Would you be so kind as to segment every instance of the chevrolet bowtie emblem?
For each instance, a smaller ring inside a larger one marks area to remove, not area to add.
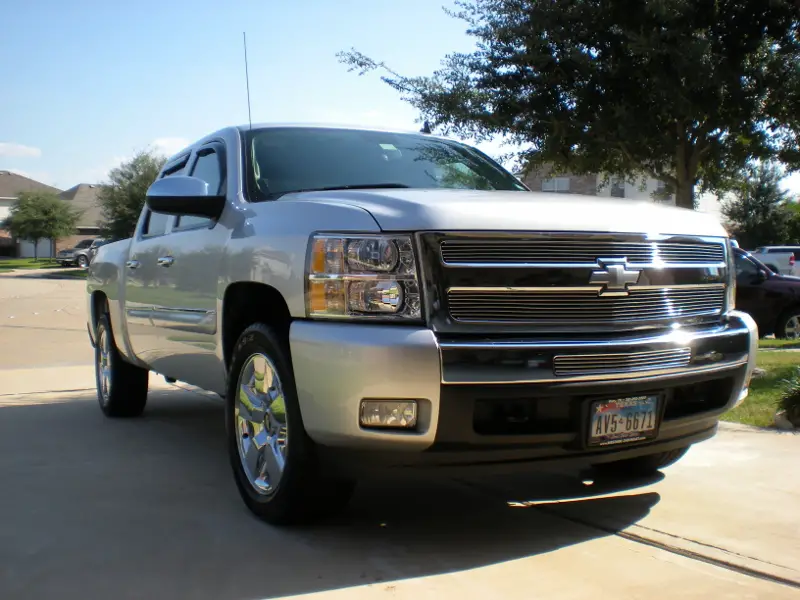
[[[598,259],[598,266],[603,270],[597,270],[592,272],[589,283],[593,285],[602,285],[603,289],[600,291],[600,295],[629,295],[628,286],[638,283],[641,274],[641,270],[628,269],[625,259]]]

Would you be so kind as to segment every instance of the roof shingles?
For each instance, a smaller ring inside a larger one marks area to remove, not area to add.
[[[82,228],[98,227],[102,219],[102,208],[98,201],[98,196],[100,189],[100,185],[81,183],[59,194],[62,199],[70,203],[72,207],[82,213],[78,226]]]

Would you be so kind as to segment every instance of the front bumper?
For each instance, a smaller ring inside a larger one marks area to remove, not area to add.
[[[720,415],[744,400],[755,363],[758,336],[755,323],[747,314],[733,313],[725,324],[661,334],[642,334],[600,339],[442,339],[429,329],[386,325],[297,321],[291,326],[290,343],[300,406],[305,427],[312,440],[350,461],[400,466],[500,464],[550,460],[577,460],[594,464],[684,446],[713,436]],[[599,397],[618,397],[648,392],[662,395],[663,417],[657,439],[608,448],[589,448],[585,445],[589,403]],[[679,347],[692,349],[692,360],[687,366],[589,375],[556,376],[548,359],[569,354],[650,352]],[[362,428],[359,424],[359,403],[364,399],[416,399],[419,404],[418,427],[413,431],[391,431]],[[525,414],[524,427],[517,418],[504,423],[500,407]]]

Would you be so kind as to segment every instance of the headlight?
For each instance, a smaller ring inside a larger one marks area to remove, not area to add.
[[[726,302],[726,311],[731,311],[735,309],[736,291],[736,271],[735,252],[734,250],[735,244],[729,239],[727,243],[727,279]]]
[[[384,236],[380,235],[342,236],[319,235],[313,237],[309,246],[306,304],[308,317],[347,318],[421,319],[420,295],[413,247],[409,236]]]

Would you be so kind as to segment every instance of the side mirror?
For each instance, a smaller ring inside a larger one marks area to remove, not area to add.
[[[756,279],[758,282],[762,282],[766,281],[769,277],[769,272],[763,269],[759,269],[757,276],[756,274]]]
[[[149,208],[155,212],[177,215],[190,215],[218,219],[225,205],[225,195],[209,195],[208,184],[204,181],[195,177],[175,175],[156,180],[149,188],[146,197],[146,202]]]

